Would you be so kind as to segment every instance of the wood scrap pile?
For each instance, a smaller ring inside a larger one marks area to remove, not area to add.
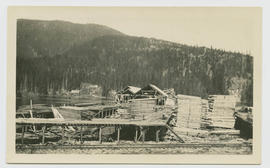
[[[235,119],[234,118],[235,107],[236,103],[236,99],[234,96],[228,95],[209,95],[208,100],[208,104],[209,108],[208,109],[207,114],[204,114],[204,124],[208,127],[213,127],[230,128],[234,128]]]
[[[201,121],[202,105],[201,101],[202,102],[200,97],[184,95],[177,95],[178,108],[177,121],[177,126],[179,127],[190,128],[199,129],[201,125]]]
[[[33,104],[32,107],[32,109],[30,105],[23,105],[19,107],[16,111],[16,117],[19,118],[51,118],[53,117],[53,113],[50,106],[43,104]]]

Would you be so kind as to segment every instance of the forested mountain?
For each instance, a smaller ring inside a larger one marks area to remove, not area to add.
[[[100,85],[103,89],[103,94],[107,95],[109,90],[113,89],[117,90],[129,85],[142,87],[150,83],[155,84],[162,89],[169,88],[174,88],[177,93],[201,96],[205,98],[209,94],[230,94],[235,93],[241,95],[243,103],[252,105],[253,71],[253,57],[239,53],[228,52],[221,50],[209,48],[184,45],[156,39],[124,35],[118,31],[105,27],[96,25],[85,28],[86,25],[74,25],[71,23],[57,21],[57,29],[58,33],[55,35],[55,29],[50,27],[54,22],[46,21],[47,25],[45,37],[39,34],[43,28],[38,21],[19,20],[17,24],[22,24],[24,28],[28,30],[27,36],[24,31],[18,29],[18,33],[20,37],[24,37],[23,44],[21,39],[17,41],[17,94],[22,95],[31,92],[40,94],[59,93],[69,90],[79,88],[82,82],[87,82]],[[33,54],[28,55],[30,50],[24,50],[25,47],[39,52],[34,57]],[[75,37],[81,36],[82,32],[97,32],[93,34],[83,34],[90,37]],[[71,29],[66,24],[76,27],[77,32],[67,31]],[[47,41],[55,41],[57,47]],[[39,39],[34,42],[33,39]],[[68,42],[65,38],[69,38]]]
[[[101,36],[108,35],[121,35],[122,33],[118,31],[105,26],[94,24],[75,24],[70,22],[58,21],[50,21],[32,20],[19,19],[17,22],[17,56],[24,57],[33,57],[54,56],[58,54],[62,54],[68,50],[71,46],[78,45],[86,41],[94,39]]]

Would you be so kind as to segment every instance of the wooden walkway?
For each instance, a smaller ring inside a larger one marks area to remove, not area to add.
[[[64,126],[133,126],[166,126],[166,123],[161,121],[154,122],[144,121],[134,121],[126,119],[103,119],[83,120],[71,120],[55,119],[51,119],[33,118],[17,118],[16,121],[16,125],[45,125]]]

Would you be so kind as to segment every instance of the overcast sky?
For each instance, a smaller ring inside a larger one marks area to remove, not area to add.
[[[258,8],[175,8],[92,8],[82,7],[78,8],[74,7],[58,8],[60,7],[41,8],[33,7],[31,8],[18,8],[17,13],[20,17],[18,18],[49,20],[61,20],[70,21],[76,23],[93,23],[105,25],[118,30],[126,34],[137,36],[152,37],[160,39],[192,45],[204,46],[223,49],[231,51],[239,51],[243,53],[254,53],[256,49],[254,44],[259,36],[260,25],[259,12]]]

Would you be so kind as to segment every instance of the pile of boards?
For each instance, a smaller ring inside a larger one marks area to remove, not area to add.
[[[205,127],[213,127],[230,128],[234,128],[235,118],[234,120],[234,115],[236,102],[236,98],[235,96],[227,95],[209,95],[208,100],[208,105],[209,107],[206,113],[202,114],[203,123]]]
[[[130,115],[137,118],[138,117],[140,117],[146,120],[150,118],[154,115],[155,111],[155,110],[157,99],[153,98],[146,98],[142,99],[134,99],[130,100],[129,109],[129,111]]]
[[[202,109],[202,99],[199,97],[196,96],[180,95],[181,94],[177,95],[178,112],[177,117],[177,125],[178,127],[189,128],[198,129],[201,127]]]
[[[201,108],[202,111],[201,116],[201,128],[206,129],[208,126],[208,122],[205,122],[206,118],[207,120],[208,108],[209,108],[208,104],[208,100],[206,99],[202,99],[202,105],[201,103],[202,107],[201,106],[202,110]]]

